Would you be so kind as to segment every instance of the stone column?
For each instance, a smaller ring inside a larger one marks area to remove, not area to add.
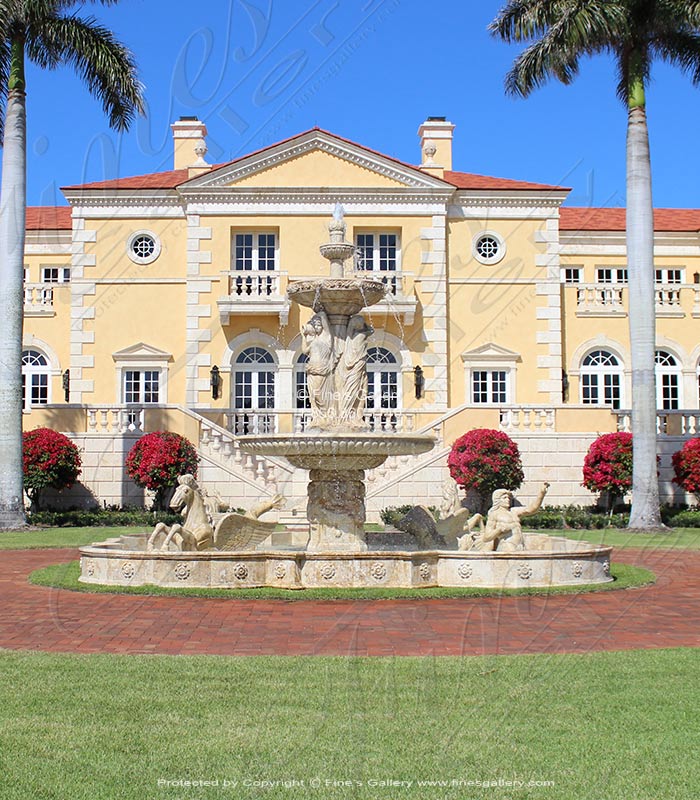
[[[362,551],[367,550],[364,533],[365,507],[364,501],[365,495],[364,470],[331,470],[311,469],[308,489],[307,518],[310,524],[310,535],[307,552]]]

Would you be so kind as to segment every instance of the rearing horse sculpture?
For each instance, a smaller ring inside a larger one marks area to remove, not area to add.
[[[194,477],[189,474],[178,477],[178,487],[169,505],[171,509],[181,512],[184,522],[167,527],[164,523],[158,523],[148,541],[147,550],[199,551],[210,548],[213,543],[213,530],[208,517],[201,492]]]

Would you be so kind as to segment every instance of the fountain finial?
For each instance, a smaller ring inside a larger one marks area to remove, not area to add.
[[[321,254],[331,262],[331,278],[344,278],[344,261],[353,255],[355,249],[353,245],[345,241],[346,225],[344,221],[344,210],[342,204],[338,201],[335,205],[331,221],[328,226],[330,237],[330,242],[320,247]]]

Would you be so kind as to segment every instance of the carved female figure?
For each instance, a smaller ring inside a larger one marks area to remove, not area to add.
[[[339,398],[339,415],[342,422],[356,428],[363,427],[362,417],[368,388],[367,369],[367,339],[375,331],[360,314],[351,317],[348,323],[343,354],[339,362],[336,377],[337,394]]]
[[[335,416],[334,391],[334,372],[336,364],[333,336],[326,312],[322,310],[317,312],[302,329],[302,352],[308,356],[306,368],[308,392],[313,413],[314,423],[322,422],[328,418]]]

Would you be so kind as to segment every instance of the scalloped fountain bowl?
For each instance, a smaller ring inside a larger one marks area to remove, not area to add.
[[[301,469],[330,471],[371,469],[379,466],[390,456],[417,455],[429,452],[435,446],[435,438],[427,435],[356,433],[308,433],[246,436],[239,437],[241,449],[246,452],[263,456],[272,455],[285,457],[292,465]]]
[[[381,281],[373,278],[359,277],[350,278],[328,278],[289,282],[287,291],[289,298],[300,305],[317,310],[323,307],[330,316],[344,315],[349,316],[357,314],[364,308],[371,306],[382,300],[386,291],[386,285]]]

